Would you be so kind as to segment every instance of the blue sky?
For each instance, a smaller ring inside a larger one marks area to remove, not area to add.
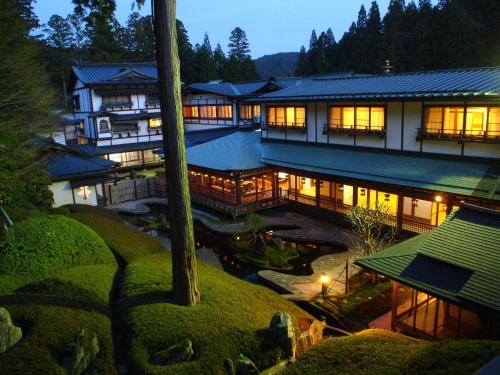
[[[301,45],[307,46],[312,28],[321,31],[331,26],[337,41],[348,28],[351,22],[356,20],[360,5],[364,4],[368,11],[371,1],[353,0],[177,0],[177,16],[186,26],[192,44],[199,43],[203,40],[204,33],[208,32],[213,48],[219,42],[226,49],[230,32],[234,27],[239,26],[246,31],[254,58],[278,52],[298,51]],[[73,6],[70,0],[37,0],[35,11],[42,23],[47,21],[52,14],[65,15],[72,12]],[[131,10],[132,0],[117,0],[117,17],[123,24]],[[377,0],[383,17],[386,11],[389,0]],[[141,13],[150,14],[149,0],[147,5],[142,9]]]

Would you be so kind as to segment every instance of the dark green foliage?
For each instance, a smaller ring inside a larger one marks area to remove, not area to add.
[[[196,82],[207,82],[212,80],[219,79],[216,66],[209,38],[207,33],[205,33],[204,41],[202,45],[196,44],[194,48],[195,60]]]
[[[97,232],[118,257],[126,263],[132,262],[139,258],[144,256],[166,251],[159,240],[126,225],[109,216],[105,213],[100,216],[90,213],[76,213],[70,216],[88,226]],[[105,212],[108,210],[100,209],[96,209]]]
[[[74,220],[64,216],[42,216],[30,218],[15,225],[8,233],[5,238],[0,244],[0,273],[8,274],[36,279],[58,275],[66,269],[74,266],[104,264],[115,264],[115,259],[104,242],[94,231]]]
[[[299,54],[296,52],[287,52],[283,53],[279,53],[270,55],[266,55],[256,59],[254,61],[256,68],[258,74],[261,79],[267,79],[270,77],[285,77],[294,76],[297,64]]]
[[[303,50],[297,66],[297,75],[318,74],[336,71],[352,71],[360,73],[381,73],[384,60],[389,59],[397,72],[497,65],[500,54],[500,24],[497,19],[500,12],[500,2],[493,0],[441,0],[434,6],[430,0],[418,0],[418,6],[412,1],[405,4],[405,0],[391,0],[386,13],[382,20],[377,2],[373,0],[368,13],[362,4],[356,21],[336,44],[331,42],[327,48],[322,40],[323,33],[318,37],[314,29],[311,37],[306,65]]]
[[[38,24],[31,11],[31,1],[0,0],[0,83],[0,143],[0,199],[10,215],[22,217],[24,212],[35,207],[46,209],[51,206],[52,196],[47,186],[50,182],[40,166],[43,161],[37,154],[25,146],[30,143],[37,132],[49,130],[48,126],[52,118],[51,112],[53,104],[52,92],[49,88],[48,76],[39,62],[39,50],[37,42],[30,35],[31,29]]]
[[[0,355],[0,368],[3,374],[37,374],[68,375],[63,366],[63,358],[71,352],[67,346],[74,342],[83,326],[91,334],[97,334],[100,346],[100,351],[95,362],[86,375],[113,375],[117,374],[114,367],[113,346],[111,335],[111,326],[109,318],[104,315],[95,312],[78,309],[32,304],[7,304],[3,306],[11,313],[14,323],[22,328],[25,336],[17,345],[7,352]]]
[[[373,375],[400,374],[424,375],[431,374],[451,374],[464,375],[473,373],[483,365],[500,353],[500,341],[487,341],[461,340],[445,342],[431,342],[415,339],[396,333],[380,330],[366,330],[349,337],[333,338],[329,339],[307,351],[297,362],[286,369],[284,374],[289,375],[299,374],[303,375],[352,374],[364,373]]]

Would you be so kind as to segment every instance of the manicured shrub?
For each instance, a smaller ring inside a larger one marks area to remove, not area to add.
[[[75,267],[65,270],[59,277],[50,278],[35,282],[15,290],[16,293],[37,294],[48,296],[55,296],[81,302],[101,304],[105,306],[109,305],[114,278],[117,267],[115,265],[101,264],[102,265],[83,266]]]
[[[82,265],[109,264],[116,264],[115,258],[103,240],[91,229],[72,219],[64,216],[54,216],[44,215],[31,218],[17,224],[10,230],[0,244],[0,274],[9,274],[17,276],[23,276],[34,279],[39,279],[60,274],[67,268]]]
[[[117,212],[105,208],[87,205],[80,205],[76,204],[74,205],[67,205],[60,208],[66,209],[69,214],[79,213],[84,214],[89,214],[97,216],[104,217],[115,220],[121,222],[121,219]]]
[[[99,210],[92,213],[75,213],[70,216],[95,230],[115,253],[119,257],[126,263],[130,263],[141,257],[154,254],[160,252],[166,252],[165,248],[159,240],[148,235],[108,216],[99,214]]]

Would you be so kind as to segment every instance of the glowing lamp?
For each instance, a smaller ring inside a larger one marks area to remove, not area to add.
[[[327,296],[328,292],[328,285],[330,281],[330,277],[324,273],[323,273],[320,278],[321,284],[321,295],[324,299]]]
[[[324,274],[322,274],[320,278],[321,283],[324,284],[325,284],[329,283],[330,279],[330,277],[328,275]]]
[[[440,195],[436,195],[435,197],[435,201],[438,203],[442,202],[442,197]]]

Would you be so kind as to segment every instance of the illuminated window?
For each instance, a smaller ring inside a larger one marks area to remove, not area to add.
[[[232,119],[232,105],[221,105],[217,106],[217,117],[221,119]]]
[[[256,117],[260,117],[260,105],[240,105],[239,108],[239,119],[244,120],[252,120]]]
[[[159,118],[155,118],[157,119],[150,119],[149,122],[149,128],[153,128],[158,129],[156,128],[161,128],[162,124],[162,120]]]
[[[184,105],[183,108],[183,117],[186,118],[197,118],[199,117],[199,113],[198,106]]]
[[[204,106],[199,106],[199,112],[200,116],[199,117],[203,119],[216,119],[217,117],[217,106],[213,105],[202,105]]]
[[[475,139],[485,137],[495,137],[499,135],[500,121],[500,107],[463,107],[459,106],[449,107],[444,106],[442,107],[424,107],[423,129],[427,135],[437,134],[460,136],[465,138],[470,137]]]
[[[489,110],[488,125],[487,132],[493,136],[500,136],[500,107],[491,107]]]
[[[384,130],[385,126],[385,107],[359,106],[360,107],[345,106],[333,106],[329,108],[329,127],[339,129],[348,129],[380,131]]]
[[[305,107],[267,107],[267,123],[270,125],[280,126],[284,126],[305,127],[306,123],[306,111]]]
[[[102,133],[108,133],[110,132],[110,128],[109,123],[107,120],[101,120],[99,123],[99,132]]]

